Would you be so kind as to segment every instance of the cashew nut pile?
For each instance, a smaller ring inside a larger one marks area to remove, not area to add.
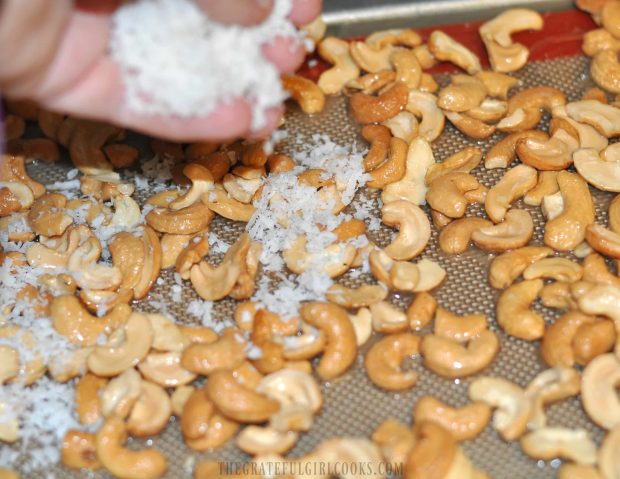
[[[186,447],[202,453],[232,441],[256,463],[280,463],[285,477],[302,477],[305,464],[364,462],[380,477],[389,465],[409,479],[487,478],[468,458],[460,443],[475,438],[490,425],[504,441],[518,441],[524,453],[536,460],[563,459],[558,478],[620,479],[620,308],[620,194],[611,201],[606,216],[596,215],[593,190],[620,193],[620,147],[609,141],[620,136],[620,101],[608,102],[607,93],[620,94],[620,0],[580,1],[577,5],[593,14],[602,27],[585,35],[583,49],[592,58],[591,77],[600,86],[572,103],[561,90],[543,85],[512,92],[521,82],[510,74],[526,65],[529,49],[510,38],[517,31],[543,29],[543,17],[529,9],[508,10],[479,28],[493,70],[483,71],[479,57],[442,31],[433,31],[427,42],[411,28],[380,31],[354,43],[325,37],[320,21],[307,27],[321,57],[333,65],[315,82],[292,74],[281,80],[305,114],[321,113],[328,95],[347,93],[351,114],[369,148],[358,164],[365,187],[381,190],[381,223],[395,230],[391,241],[382,248],[368,240],[369,221],[347,214],[359,185],[347,183],[327,162],[310,165],[268,148],[264,141],[179,145],[153,139],[150,147],[170,164],[169,179],[140,206],[134,185],[113,169],[131,167],[140,155],[120,128],[50,113],[21,101],[8,104],[8,152],[0,161],[0,263],[4,293],[0,313],[0,443],[19,445],[23,418],[2,395],[3,388],[33,388],[48,380],[74,388],[73,414],[79,425],[68,430],[59,446],[61,463],[68,468],[106,471],[119,478],[158,478],[171,466],[159,449],[127,447],[127,438],[156,436],[177,421]],[[455,380],[471,376],[468,403],[458,408],[427,395],[413,405],[413,427],[386,418],[369,438],[339,437],[326,440],[304,457],[285,458],[325,406],[320,381],[332,381],[348,373],[362,353],[364,373],[376,387],[395,393],[415,388],[421,372]],[[499,291],[494,324],[483,314],[458,315],[439,304],[433,294],[450,272],[424,255],[436,229],[439,247],[447,256],[465,253],[472,247],[495,255],[489,266],[489,284]],[[217,326],[181,324],[168,314],[146,312],[143,306],[167,269],[174,274],[178,296],[189,287],[209,306],[221,300],[236,301],[235,316]],[[483,375],[500,352],[502,333],[524,341],[540,341],[540,356],[549,367],[524,387],[499,377]],[[291,317],[260,302],[263,274],[275,265],[287,267],[287,281],[308,277],[328,287],[299,303]],[[545,406],[577,396],[591,421],[607,432],[600,445],[585,430],[548,425]],[[64,147],[77,169],[65,184],[45,186],[30,177],[25,164],[32,160],[57,161]],[[444,131],[446,121],[472,141],[503,134],[487,152],[473,145],[437,162],[432,144]],[[248,227],[213,265],[211,225],[216,220],[248,223]],[[266,208],[276,213],[271,219],[282,240],[278,247],[256,239],[256,219]],[[461,70],[442,89],[428,71],[438,61],[449,61]],[[543,244],[532,244],[535,226],[530,210],[539,207],[546,218]],[[221,477],[217,462],[203,460],[193,468],[195,478]],[[337,281],[356,269],[376,280],[353,289]],[[285,183],[291,192],[312,199],[312,205],[288,212],[292,195],[273,186]],[[478,182],[475,169],[505,169],[493,186]],[[46,138],[23,139],[26,121],[36,121]],[[562,312],[552,324],[533,303]],[[65,348],[49,355],[40,343],[48,339]],[[401,295],[412,300],[403,310],[392,299]],[[486,215],[471,216],[471,204],[480,204]],[[274,250],[280,254],[279,261],[264,262]],[[0,469],[0,477],[19,477],[10,471]],[[543,130],[543,114],[551,119]]]

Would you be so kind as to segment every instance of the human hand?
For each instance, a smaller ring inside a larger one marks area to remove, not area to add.
[[[111,15],[122,0],[53,0],[4,0],[0,9],[0,91],[7,96],[33,99],[46,108],[82,117],[103,120],[154,135],[179,141],[216,140],[263,135],[277,127],[281,114],[280,108],[267,111],[267,126],[260,132],[251,132],[251,107],[246,99],[238,98],[217,107],[213,113],[203,118],[176,118],[157,115],[140,115],[130,111],[124,103],[124,89],[120,69],[107,53],[111,24]],[[247,26],[259,23],[269,15],[273,0],[196,0],[212,19],[229,24],[234,23]],[[291,46],[291,39],[277,38],[274,43],[263,47],[264,56],[283,73],[293,71],[303,62],[304,54],[302,46]],[[322,0],[293,0],[293,7],[289,19],[297,25],[308,23],[319,14]]]

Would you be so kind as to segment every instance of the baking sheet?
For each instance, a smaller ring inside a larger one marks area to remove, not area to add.
[[[422,367],[419,359],[412,362],[420,374],[418,384],[412,390],[397,394],[382,391],[372,385],[363,372],[363,357],[370,346],[380,335],[376,335],[362,349],[357,361],[349,372],[339,379],[323,384],[324,406],[316,418],[311,431],[303,435],[289,456],[295,457],[309,452],[322,440],[335,436],[370,436],[375,428],[389,416],[410,425],[413,406],[422,395],[432,395],[457,407],[467,403],[468,379],[454,381],[441,378]],[[437,260],[448,272],[447,281],[434,293],[440,305],[458,314],[484,313],[501,339],[501,351],[494,363],[483,374],[502,376],[523,386],[545,368],[539,358],[539,345],[508,337],[495,325],[494,312],[498,293],[487,284],[487,269],[492,256],[474,248],[459,256],[449,257],[440,251],[437,244],[437,232],[433,231],[432,239],[422,256]],[[534,461],[522,455],[518,443],[505,443],[489,426],[477,439],[463,443],[464,449],[475,464],[495,478],[550,478],[555,476],[559,461],[548,463]],[[358,127],[348,115],[346,98],[333,97],[328,99],[324,113],[311,117],[306,116],[293,105],[289,105],[286,127],[292,139],[298,134],[326,133],[335,142],[343,144],[361,143]],[[516,74],[523,82],[522,88],[543,84],[563,89],[570,100],[576,100],[592,85],[587,78],[588,60],[582,56],[532,63]],[[191,477],[192,465],[198,460],[208,458],[220,461],[244,461],[249,459],[231,444],[209,453],[195,453],[183,444],[178,425],[173,421],[162,434],[148,442],[168,456],[170,466],[166,479]],[[599,445],[603,433],[587,419],[577,399],[571,399],[547,408],[549,425],[587,429]],[[436,160],[441,161],[473,142],[447,124],[445,131],[433,145]],[[29,170],[34,178],[45,181],[64,180],[71,165],[64,163],[57,165],[31,165]],[[52,466],[24,477],[45,478],[51,471],[58,477],[110,477],[104,472],[81,472],[69,471],[59,466]],[[167,300],[168,311],[180,322],[192,323],[185,311],[187,302],[197,298],[189,284],[183,291],[183,302],[179,304]],[[218,218],[212,223],[213,230],[223,239],[232,242],[243,229],[243,225]],[[597,220],[605,225],[607,207],[613,195],[591,189],[596,202]],[[539,209],[517,202],[516,207],[528,209],[537,224],[532,244],[542,244],[544,221]],[[491,186],[503,175],[504,170],[486,170],[481,166],[472,172],[485,186]],[[169,298],[169,288],[174,283],[171,272],[163,272],[164,283],[153,288],[151,297],[159,300]],[[224,299],[215,306],[216,318],[231,318],[236,302]],[[383,247],[389,242],[392,230],[384,227],[376,234],[369,237]],[[372,281],[371,277],[346,275],[338,281],[350,286]],[[410,295],[391,295],[391,300],[402,307],[409,305]],[[500,138],[500,133],[487,140],[475,143],[485,151]],[[549,323],[558,316],[556,312],[537,306]],[[468,215],[484,214],[480,205],[471,205]],[[152,310],[147,301],[138,304],[137,308]],[[278,149],[284,153],[290,151],[285,141]],[[378,192],[365,191],[360,194],[376,197]],[[133,443],[139,448],[143,441],[137,440]],[[383,29],[393,24],[383,23]]]

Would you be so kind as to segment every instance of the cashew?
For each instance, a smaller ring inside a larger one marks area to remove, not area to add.
[[[537,185],[524,196],[523,200],[526,205],[539,206],[542,202],[544,197],[557,193],[559,190],[557,179],[558,173],[557,171],[541,171],[538,175],[538,180]]]
[[[321,15],[320,15],[311,22],[304,25],[300,26],[300,30],[304,32],[308,38],[317,44],[324,37],[327,27]]]
[[[95,435],[90,433],[81,432],[73,430],[69,430],[64,436],[61,447],[61,456],[60,461],[64,466],[75,469],[84,469],[95,470],[101,468],[101,464],[96,454]],[[2,479],[12,479],[12,478],[9,476]],[[13,479],[19,479],[17,474]],[[0,477],[3,477],[1,473]]]
[[[425,176],[425,182],[428,186],[436,179],[443,175],[452,172],[461,172],[468,173],[479,165],[482,158],[482,151],[477,147],[470,146],[463,149],[452,155],[440,163],[431,164]]]
[[[162,387],[147,381],[142,381],[139,395],[131,410],[130,414],[127,420],[127,429],[130,434],[134,436],[150,436],[159,434],[165,427],[172,414],[172,407],[170,399],[167,393]]]
[[[396,73],[391,70],[383,70],[376,73],[368,73],[364,75],[347,82],[346,87],[353,90],[359,90],[366,94],[373,94],[378,92],[389,85],[396,80]]]
[[[2,192],[0,199],[2,207],[1,214],[3,216],[7,216],[14,212],[27,210],[32,206],[35,201],[32,190],[25,184],[17,182],[0,182],[0,192]],[[66,218],[62,219],[66,222]]]
[[[533,222],[531,217],[527,211],[516,209],[511,209],[506,214],[504,221],[494,226],[481,228],[472,233],[472,239],[477,246],[486,251],[504,251],[519,248],[527,244],[533,235]]]
[[[579,142],[563,129],[558,129],[548,140],[544,141],[531,138],[524,139],[517,141],[516,151],[519,158],[522,162],[540,170],[554,170],[556,171],[568,168],[573,162],[573,152],[579,148]]]
[[[167,387],[175,387],[187,384],[193,381],[197,376],[181,367],[181,352],[166,352],[164,353],[151,353],[138,364],[138,368],[145,378],[157,384]]]
[[[372,325],[374,330],[386,334],[403,332],[408,328],[408,324],[406,316],[403,312],[384,301],[381,301],[370,306],[370,310],[372,317]]]
[[[441,109],[453,112],[465,112],[471,109],[478,107],[486,97],[488,92],[483,83],[475,77],[464,75],[453,75],[451,78],[451,84],[439,91],[437,104]]]
[[[109,382],[106,378],[101,378],[91,373],[87,373],[78,380],[75,389],[76,412],[78,415],[81,424],[94,424],[101,418],[101,403],[100,394]]]
[[[544,317],[530,310],[530,306],[543,288],[543,282],[540,278],[535,280],[528,280],[514,284],[502,292],[497,303],[496,314],[497,322],[507,334],[522,339],[531,341],[543,337],[545,329]]]
[[[222,182],[224,188],[232,199],[245,204],[250,204],[255,195],[262,185],[265,172],[263,167],[259,168],[255,167],[240,166],[233,169],[231,173],[224,175]]]
[[[461,344],[456,340],[440,336],[436,334],[423,337],[419,352],[424,358],[424,365],[440,376],[448,378],[459,378],[475,374],[489,366],[497,354],[500,347],[498,338],[492,331],[484,330],[479,334],[469,339],[467,345]]]
[[[372,47],[364,42],[358,41],[354,41],[349,44],[349,51],[352,58],[362,70],[372,73],[376,73],[382,70],[387,70],[391,69],[390,56],[393,50],[392,45],[385,45],[381,47]]]
[[[364,94],[359,92],[352,95],[350,99],[350,107],[354,118],[359,124],[378,123],[388,120],[404,109],[408,103],[409,91],[407,87],[403,82],[397,81],[388,90],[376,97]]]
[[[314,114],[319,113],[323,110],[325,103],[325,95],[319,86],[312,81],[298,75],[290,74],[284,74],[281,78],[283,88],[290,93],[293,99],[297,102],[304,113],[309,114]]]
[[[447,119],[461,132],[472,139],[477,140],[482,140],[487,138],[494,134],[496,130],[496,126],[487,124],[466,114],[461,114],[456,112],[446,111],[444,113]]]
[[[384,457],[390,464],[400,464],[405,462],[414,445],[415,438],[412,429],[408,426],[406,426],[393,419],[385,419],[374,431],[372,435],[372,440],[379,446]]]
[[[41,355],[37,350],[38,343],[36,338],[31,331],[15,326],[8,326],[0,328],[0,340],[11,338],[19,345],[14,350],[21,355],[18,375],[9,381],[27,386],[35,383],[45,374],[47,369],[45,364]],[[12,374],[12,371],[7,371]],[[3,432],[0,432],[1,437]]]
[[[528,280],[540,278],[547,279],[553,279],[557,281],[575,282],[581,279],[583,275],[583,270],[582,266],[566,258],[545,258],[535,262],[526,268],[523,273],[524,279]]]
[[[39,235],[50,236],[57,236],[62,235],[65,231],[73,222],[72,218],[66,214],[64,209],[67,201],[66,197],[57,193],[48,193],[38,198],[33,204],[28,214],[28,220],[31,227],[34,232]]]
[[[153,333],[147,316],[133,312],[124,326],[115,330],[110,336],[106,346],[96,346],[88,358],[88,367],[93,373],[106,377],[116,375],[128,368],[134,366],[147,355],[152,343]]]
[[[246,357],[245,352],[247,344],[241,335],[233,329],[227,329],[222,334],[217,341],[209,343],[195,343],[188,346],[183,352],[181,362],[181,366],[188,371],[198,374],[209,375],[217,370],[224,369],[233,369],[242,364]]]
[[[505,440],[510,441],[518,438],[525,432],[532,413],[532,402],[525,394],[524,390],[518,386],[503,378],[485,377],[480,377],[473,380],[469,386],[469,396],[472,401],[482,401],[496,410],[493,416],[493,426]]]
[[[437,307],[437,302],[433,296],[426,292],[418,293],[411,303],[406,312],[410,327],[413,330],[419,330],[423,328],[431,322],[435,314]]]
[[[0,368],[0,385],[4,384],[18,375],[20,368],[20,355],[18,351],[9,346],[2,345],[0,348],[0,359],[2,360]]]
[[[540,141],[544,141],[548,139],[548,135],[542,131],[536,130],[526,130],[512,133],[497,142],[487,153],[484,164],[486,169],[499,168],[505,168],[515,160],[516,156],[516,149],[518,142],[527,139],[534,139]]]
[[[493,226],[491,222],[485,219],[477,217],[463,217],[452,222],[442,229],[439,235],[439,245],[442,251],[448,254],[459,254],[467,251],[473,232],[481,228]]]
[[[210,223],[213,217],[210,207],[200,202],[196,202],[189,206],[177,210],[157,208],[146,215],[146,221],[151,228],[161,233],[178,234],[194,234],[206,229]],[[213,194],[210,192],[205,195]]]
[[[322,330],[326,336],[327,342],[323,355],[317,367],[317,372],[322,379],[332,379],[341,375],[351,366],[357,356],[357,346],[355,332],[345,310],[334,304],[314,302],[310,302],[302,305],[300,309],[300,313],[304,321]]]
[[[99,393],[99,409],[101,414],[105,417],[116,416],[123,419],[127,417],[140,394],[142,379],[139,373],[133,368],[129,368],[102,387]]]
[[[435,179],[429,186],[426,196],[426,198],[431,208],[451,218],[459,218],[464,216],[469,200],[463,195],[467,192],[475,190],[480,186],[476,178],[467,173],[459,172],[450,172]]]
[[[349,319],[352,323],[356,338],[356,343],[358,347],[362,346],[369,340],[373,330],[372,323],[372,314],[368,308],[360,308],[355,315],[349,313]]]
[[[597,29],[586,32],[583,37],[582,49],[587,56],[592,57],[605,50],[611,51],[616,53],[620,51],[620,40],[616,39],[610,32],[602,28]]]
[[[523,196],[536,185],[537,179],[537,173],[535,169],[526,165],[519,165],[507,171],[499,182],[489,190],[485,202],[485,209],[491,220],[496,223],[501,222],[505,216],[512,203]]]
[[[421,208],[405,200],[398,200],[384,205],[382,209],[382,221],[389,226],[399,224],[399,232],[395,240],[384,249],[385,253],[395,260],[408,260],[420,254],[426,246],[430,238],[430,222],[424,213]]]
[[[617,75],[620,75],[620,64],[618,60],[618,52],[613,50],[601,50],[594,54],[590,67],[590,75],[596,84],[605,90],[616,94],[620,93],[620,82]],[[613,43],[614,48],[618,40],[614,38]]]
[[[321,265],[320,269],[325,273],[331,277],[336,277],[341,275],[349,269],[356,255],[356,250],[354,246],[348,243],[334,243],[319,252],[313,253],[308,252],[306,248],[307,240],[305,236],[298,236],[293,242],[291,246],[283,252],[282,256],[290,270],[298,274],[302,273],[315,265]]]
[[[396,71],[396,80],[405,83],[409,89],[415,89],[419,87],[422,75],[422,67],[414,51],[406,49],[400,49],[400,48],[392,51],[389,58],[390,61]]]
[[[454,438],[458,441],[462,441],[475,438],[485,429],[491,418],[492,412],[491,408],[486,404],[482,402],[474,402],[460,408],[453,408],[431,396],[422,396],[415,405],[413,415],[414,423],[429,421],[435,422],[451,433]]]
[[[380,285],[363,285],[357,288],[353,289],[337,284],[330,287],[326,296],[329,301],[346,308],[359,308],[372,305],[385,299],[387,295],[387,290]]]
[[[585,466],[576,464],[568,463],[564,463],[560,468],[558,472],[557,479],[602,479],[599,473],[597,468],[592,466]]]
[[[602,153],[613,151],[614,154],[603,157],[593,149],[582,149],[575,152],[573,156],[575,167],[580,175],[589,183],[601,190],[606,191],[620,192],[620,158],[615,153],[617,149],[612,145]]]
[[[430,144],[425,139],[417,138],[411,142],[408,149],[404,176],[398,181],[387,185],[384,189],[381,197],[384,204],[390,203],[399,200],[405,200],[416,205],[420,205],[424,203],[427,189],[424,179],[428,170],[435,162]]]
[[[487,327],[487,322],[485,316],[481,314],[459,316],[441,307],[436,310],[434,326],[434,334],[441,337],[454,340],[458,342],[465,342],[470,340],[481,334]]]
[[[208,207],[212,211],[225,218],[235,221],[239,221],[248,222],[256,211],[254,206],[240,202],[228,195],[223,186],[216,184],[212,190],[202,196],[202,200]]]
[[[371,381],[378,386],[384,389],[392,391],[399,391],[408,389],[416,385],[418,373],[414,371],[402,371],[401,366],[403,360],[410,356],[417,355],[419,351],[420,339],[418,336],[408,333],[400,333],[386,336],[372,346],[365,357],[365,369],[368,376]]]
[[[409,28],[403,29],[391,29],[374,32],[366,37],[365,43],[373,48],[381,49],[386,45],[402,45],[412,48],[422,44],[422,38],[420,34]]]
[[[90,314],[75,296],[65,295],[56,297],[51,303],[50,308],[50,315],[54,329],[57,331],[73,344],[78,344],[82,346],[90,346],[95,345],[100,335],[108,329],[114,329],[123,325],[130,317],[132,308],[124,303],[115,307],[104,317],[96,317]]]
[[[598,425],[609,430],[616,428],[620,422],[620,404],[616,390],[620,380],[620,363],[616,355],[610,353],[597,356],[585,367],[582,378],[582,404],[590,419]]]
[[[455,439],[449,432],[435,422],[426,421],[414,424],[414,446],[408,455],[404,470],[404,477],[412,479],[425,478],[431,479],[448,478],[451,469],[456,462],[456,456],[461,452]],[[471,477],[470,474],[461,475],[457,474],[453,477]]]
[[[124,448],[123,444],[127,437],[127,428],[121,419],[112,417],[107,419],[96,435],[96,448],[97,456],[102,465],[112,474],[123,479],[154,479],[163,475],[168,466],[166,458],[158,451],[151,449],[137,451]]]
[[[85,241],[92,236],[90,229],[84,225],[69,227],[61,237],[45,244],[41,242],[31,245],[26,252],[26,258],[30,266],[49,269],[62,268],[66,268],[68,260],[75,250]],[[70,281],[74,282],[73,277]]]
[[[413,289],[414,292],[420,292],[429,291],[436,288],[442,283],[446,276],[446,270],[442,268],[439,264],[426,258],[422,258],[416,265],[419,272],[420,278],[419,280]]]
[[[580,391],[581,379],[578,372],[574,369],[569,367],[558,366],[551,369],[547,369],[536,376],[528,385],[525,390],[525,394],[532,402],[532,413],[529,424],[530,429],[537,429],[546,427],[546,418],[544,410],[544,406],[550,403],[555,402],[577,395]]]
[[[577,462],[578,464],[587,465],[595,464],[597,460],[596,455],[597,452],[595,443],[590,438],[587,431],[583,429],[574,429],[545,427],[528,433],[520,439],[520,444],[524,452],[529,456],[536,459],[550,460],[557,457]]]
[[[290,450],[295,444],[299,435],[293,431],[280,432],[270,427],[260,427],[251,425],[244,428],[236,438],[235,443],[238,448],[247,453],[252,455],[267,454],[283,454]]]
[[[494,98],[498,98],[503,100],[507,100],[510,89],[520,84],[520,80],[509,75],[492,71],[479,71],[475,76],[482,81],[488,91],[490,96]]]
[[[419,136],[429,142],[431,142],[438,138],[444,128],[445,122],[444,114],[437,104],[437,97],[430,93],[416,90],[410,90],[408,100],[405,109],[420,118],[421,116],[421,121],[419,127]]]
[[[101,253],[101,246],[99,240],[93,237],[89,238],[72,253],[67,262],[67,268],[70,274],[74,279],[79,288],[93,290],[115,290],[122,282],[122,273],[119,268],[97,263]]]
[[[183,174],[192,181],[192,185],[188,192],[182,196],[170,202],[168,206],[170,210],[177,211],[190,206],[199,201],[203,194],[207,193],[213,185],[213,176],[209,170],[200,164],[191,163],[183,168]]]
[[[419,130],[419,123],[416,117],[411,113],[407,111],[402,111],[393,117],[383,122],[382,125],[388,128],[393,136],[401,139],[405,141],[409,144],[418,136]]]
[[[541,30],[543,26],[543,19],[541,15],[533,10],[523,9],[509,9],[482,25],[479,29],[480,36],[485,44],[493,70],[499,72],[512,72],[521,69],[525,64],[529,56],[529,51],[525,46],[519,43],[512,43],[511,34],[525,30]]]
[[[467,71],[471,75],[478,73],[482,70],[479,58],[470,50],[443,32],[436,30],[431,33],[428,42],[428,47],[431,53],[440,61],[448,61]]]
[[[606,319],[602,319],[581,325],[576,332],[572,342],[572,348],[575,358],[575,363],[585,366],[591,362],[595,357],[613,350],[615,343],[616,330],[613,321]]]
[[[595,250],[611,258],[620,259],[620,234],[614,232],[598,224],[591,224],[587,226],[585,237],[589,245]]]
[[[259,423],[268,419],[279,410],[280,406],[278,402],[262,394],[250,389],[236,381],[230,370],[217,370],[210,375],[206,387],[206,391],[209,398],[222,413],[229,418],[244,423]]]
[[[569,117],[578,122],[585,123],[592,126],[602,134],[608,138],[614,137],[620,135],[620,109],[613,106],[604,104],[595,100],[584,100],[573,102],[566,104],[566,112]]]
[[[24,156],[20,155],[2,154],[0,157],[0,181],[5,182],[13,182],[25,184],[27,186],[31,189],[35,199],[38,199],[46,193],[46,188],[41,184],[33,180],[28,174],[25,167],[25,161]]]
[[[493,123],[498,122],[507,114],[507,102],[500,100],[487,98],[482,101],[480,105],[465,112],[467,116],[479,121],[486,123]]]
[[[617,460],[618,456],[618,452],[620,449],[620,428],[616,427],[606,435],[599,451],[598,456],[599,469],[603,478],[617,479],[619,477],[618,470],[618,464]]]
[[[575,354],[572,345],[578,330],[583,325],[593,322],[595,318],[577,311],[569,311],[555,321],[552,325],[548,327],[542,340],[540,350],[542,359],[550,366],[561,365],[571,367],[575,364]]]
[[[406,163],[408,148],[407,142],[399,138],[391,138],[389,142],[389,153],[383,163],[370,171],[371,180],[367,181],[367,186],[371,188],[383,188],[388,185],[400,181],[404,175],[406,170]]]

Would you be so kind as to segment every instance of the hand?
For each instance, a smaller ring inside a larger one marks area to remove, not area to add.
[[[179,119],[171,117],[138,115],[128,110],[124,104],[124,89],[119,67],[107,54],[112,14],[122,0],[4,0],[0,5],[0,91],[7,96],[33,99],[46,108],[82,117],[103,120],[154,135],[180,141],[209,140],[222,140],[242,137],[266,135],[278,125],[282,110],[276,109],[268,112],[267,128],[260,132],[250,132],[251,107],[245,99],[239,98],[217,108],[215,112],[204,118]],[[212,19],[229,24],[253,25],[262,22],[271,12],[272,0],[196,0]],[[294,71],[303,61],[304,52],[301,46],[291,49],[290,39],[279,38],[271,45],[264,45],[263,53],[282,73]],[[321,0],[294,0],[290,18],[297,26],[312,21],[320,12]]]

